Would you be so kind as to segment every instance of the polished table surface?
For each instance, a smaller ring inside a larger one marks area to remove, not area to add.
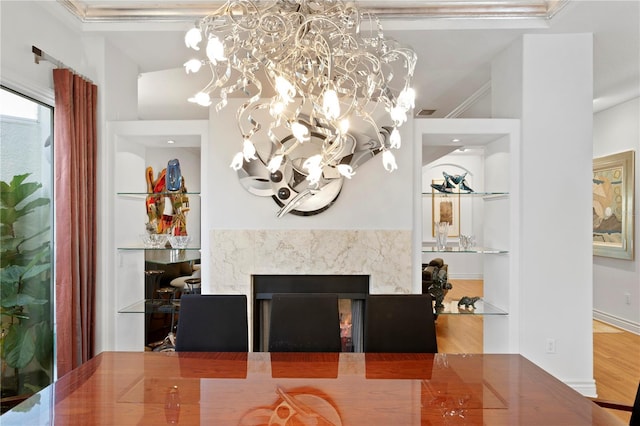
[[[620,425],[616,418],[520,355],[382,354],[345,353],[240,353],[104,352],[0,417],[1,426],[58,424],[155,425],[167,424],[272,425],[558,425]]]

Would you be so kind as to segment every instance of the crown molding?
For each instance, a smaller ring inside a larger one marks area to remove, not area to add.
[[[360,0],[358,4],[361,10],[372,13],[381,18],[442,19],[520,19],[525,18],[550,19],[571,0],[521,0],[489,1],[485,0],[467,1],[436,1],[432,0],[412,1],[394,1],[393,6],[389,6],[390,2]],[[56,1],[83,23],[97,23],[139,21],[152,22],[178,22],[191,21],[202,17],[223,5],[225,1],[189,2],[172,2],[162,3],[145,1],[129,2],[80,0],[58,0]]]

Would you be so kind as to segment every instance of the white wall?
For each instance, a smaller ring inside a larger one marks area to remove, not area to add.
[[[87,55],[83,45],[80,29],[67,26],[50,13],[36,2],[2,1],[0,5],[2,36],[0,40],[0,77],[3,84],[13,88],[19,88],[40,100],[47,99],[53,102],[53,83],[52,72],[53,66],[47,62],[35,63],[31,47],[34,45],[51,55],[63,61],[68,65],[90,78],[96,78],[95,72],[87,65]]]
[[[635,213],[634,217],[635,237],[635,255],[634,260],[624,260],[597,256],[593,256],[593,301],[594,317],[624,328],[640,335],[640,252],[638,248],[640,222],[639,218],[640,206],[640,173],[638,169],[640,150],[640,98],[634,99],[595,114],[594,119],[593,150],[594,158],[629,150],[635,150]],[[630,304],[626,303],[628,293]]]
[[[592,303],[591,232],[591,187],[590,183],[592,151],[592,69],[593,59],[591,34],[568,34],[564,35],[527,35],[500,54],[494,63],[492,79],[494,115],[498,117],[522,118],[522,138],[520,163],[512,165],[519,170],[521,195],[519,240],[520,248],[519,267],[520,353],[584,394],[594,395],[591,311]],[[546,351],[548,339],[555,343],[555,354]]]
[[[135,119],[137,111],[137,68],[131,60],[106,43],[103,37],[86,35],[81,31],[80,22],[53,2],[35,2],[1,1],[0,14],[2,32],[0,54],[0,80],[2,84],[42,101],[53,104],[53,93],[52,64],[45,62],[35,63],[30,47],[34,45],[98,85],[98,158],[99,164],[98,195],[96,211],[98,227],[96,330],[96,351],[101,351],[112,346],[116,334],[113,322],[113,302],[108,292],[109,286],[104,283],[112,283],[114,262],[112,251],[111,218],[112,204],[111,199],[113,188],[109,180],[100,178],[113,164],[113,154],[104,138],[106,119]]]

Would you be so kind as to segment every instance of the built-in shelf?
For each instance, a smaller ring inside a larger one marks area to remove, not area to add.
[[[184,249],[162,248],[146,248],[142,246],[133,246],[129,247],[119,247],[118,250],[123,251],[144,251],[145,257],[145,261],[160,264],[170,264],[184,262],[196,261],[201,259],[200,247],[189,247]]]
[[[179,249],[170,247],[161,247],[157,248],[151,247],[146,247],[140,244],[141,245],[135,245],[119,247],[116,249],[126,251],[137,251],[144,250],[149,252],[156,251],[160,252],[163,251],[175,251],[179,250],[192,251],[199,251],[201,248],[197,246],[192,246],[194,247],[188,246],[189,247]]]
[[[423,244],[422,249],[422,253],[468,253],[491,254],[499,254],[508,253],[508,250],[499,249],[484,247],[473,247],[464,249],[458,246],[448,246],[443,249],[438,249],[435,245],[429,244]]]
[[[448,300],[443,301],[444,308],[433,311],[439,315],[508,315],[507,312],[489,303],[482,300],[475,301],[475,308],[469,307],[468,309],[463,306],[458,308],[458,300]]]
[[[118,192],[117,195],[121,197],[131,198],[136,199],[144,199],[149,196],[153,195],[154,196],[159,196],[168,197],[178,195],[187,195],[200,196],[200,192],[179,192],[177,191],[175,192],[148,193],[146,192]]]
[[[173,313],[179,309],[179,300],[172,301],[162,300],[152,300],[148,299],[138,301],[121,309],[118,310],[118,313],[148,313],[146,314],[155,313]]]
[[[453,196],[476,197],[488,198],[497,197],[505,197],[510,194],[507,192],[453,192],[449,193],[439,192],[423,192],[422,195],[425,196]]]

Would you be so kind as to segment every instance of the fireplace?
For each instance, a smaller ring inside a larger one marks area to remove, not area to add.
[[[274,294],[283,293],[333,293],[338,294],[340,318],[340,333],[342,340],[342,350],[346,352],[363,352],[363,326],[364,306],[366,297],[369,292],[369,275],[252,275],[253,313],[253,351],[265,351],[268,346],[268,339],[271,299]]]

